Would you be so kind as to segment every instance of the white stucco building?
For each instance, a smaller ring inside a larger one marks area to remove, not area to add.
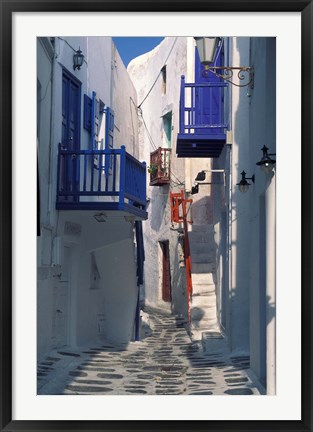
[[[37,38],[38,140],[39,206],[37,248],[38,271],[37,304],[38,352],[39,359],[51,349],[66,346],[81,346],[104,339],[126,343],[132,339],[136,331],[135,319],[138,315],[138,294],[140,281],[138,255],[141,221],[147,218],[145,185],[146,167],[139,160],[137,102],[136,92],[111,38],[107,37]],[[74,68],[73,59],[79,49],[84,54],[84,61],[80,68]]]
[[[250,355],[250,367],[270,395],[275,393],[275,211],[275,169],[265,175],[256,164],[261,159],[263,146],[268,147],[270,154],[276,154],[276,111],[275,38],[224,38],[217,58],[220,66],[247,66],[253,68],[252,81],[249,86],[239,87],[216,77],[208,80],[202,76],[194,39],[190,37],[168,37],[152,51],[133,60],[127,68],[137,91],[140,117],[139,129],[140,157],[146,160],[159,148],[171,148],[169,182],[148,185],[149,219],[143,228],[146,246],[145,281],[145,303],[173,311],[188,319],[188,296],[186,284],[186,263],[184,259],[183,224],[171,223],[171,193],[184,190],[185,197],[193,200],[188,216],[193,222],[188,228],[192,265],[191,271],[193,292],[190,308],[191,332],[198,338],[204,334],[217,332],[223,336],[233,354]],[[250,184],[247,193],[239,192],[238,184],[243,170]],[[181,89],[181,75],[185,79],[184,97]],[[235,72],[233,81],[242,85]],[[196,181],[197,174],[202,171],[204,176]],[[200,90],[208,86],[216,90]],[[150,170],[155,160],[152,156]]]
[[[269,394],[275,394],[275,318],[276,314],[275,235],[276,212],[275,199],[276,171],[262,172],[256,164],[262,157],[262,149],[265,145],[271,155],[276,154],[276,53],[275,38],[222,38],[214,66],[249,66],[252,72],[250,85],[239,87],[213,74],[203,72],[193,37],[167,37],[153,50],[133,60],[126,70],[111,39],[107,37],[54,38],[38,38],[37,88],[38,92],[37,127],[39,180],[37,318],[39,359],[52,348],[83,346],[104,339],[127,343],[139,333],[139,296],[146,305],[167,310],[185,318],[192,338],[200,339],[210,351],[209,337],[223,336],[232,355],[249,356],[251,369]],[[80,68],[73,69],[73,57],[79,49],[85,57]],[[239,191],[238,184],[242,179],[243,170],[250,184],[245,194]],[[237,84],[243,84],[235,74],[232,80]],[[144,281],[142,273],[143,254],[145,258]],[[144,250],[141,233],[143,219]],[[186,204],[185,220],[182,210]]]

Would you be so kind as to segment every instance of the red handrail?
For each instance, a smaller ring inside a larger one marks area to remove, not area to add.
[[[187,203],[191,203],[194,201],[191,199],[186,199],[184,189],[179,193],[170,193],[171,207],[171,222],[178,223],[183,223],[184,233],[184,256],[186,276],[187,296],[187,300],[188,322],[191,323],[191,300],[193,288],[192,287],[192,278],[191,276],[192,264],[190,252],[190,246],[188,232],[188,222],[192,224],[192,220],[187,220]],[[180,213],[180,207],[181,205],[182,213]]]

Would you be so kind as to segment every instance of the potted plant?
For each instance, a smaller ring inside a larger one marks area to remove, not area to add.
[[[156,163],[151,163],[150,166],[146,167],[148,168],[148,172],[151,174],[155,174],[158,170],[158,164]]]

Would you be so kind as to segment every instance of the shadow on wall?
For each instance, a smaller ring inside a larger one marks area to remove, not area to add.
[[[172,298],[171,307],[172,313],[176,314],[183,317],[186,320],[188,315],[187,302],[186,273],[185,270],[183,251],[183,237],[179,236],[174,250],[173,259],[173,271],[171,281],[172,287]]]
[[[191,207],[191,214],[188,214],[188,219],[192,218],[194,226],[195,225],[202,225],[213,224],[212,198],[210,195],[208,195],[196,200],[195,197]]]
[[[155,231],[159,231],[161,227],[164,223],[170,222],[169,207],[168,209],[169,203],[169,188],[168,184],[163,186],[154,186],[152,189],[152,200],[153,204],[151,207],[151,215],[149,218],[151,222],[151,228]]]
[[[234,344],[239,348],[248,348],[250,343],[249,324],[252,320],[258,320],[259,334],[265,332],[265,328],[274,319],[276,311],[276,305],[266,293],[265,281],[261,273],[266,273],[266,251],[265,244],[262,244],[265,233],[261,234],[267,221],[262,215],[262,209],[260,205],[262,193],[260,184],[261,180],[256,171],[254,152],[263,146],[256,143],[266,143],[271,135],[271,131],[266,119],[266,113],[271,103],[271,97],[275,98],[275,92],[271,95],[267,94],[265,85],[268,85],[263,68],[264,56],[254,58],[253,65],[256,69],[254,89],[250,91],[250,98],[247,94],[247,88],[239,90],[234,123],[234,142],[236,146],[234,150],[234,161],[239,161],[234,168],[234,180],[240,179],[240,171],[245,170],[248,177],[256,174],[256,184],[250,186],[248,193],[242,195],[237,186],[233,185],[232,208],[232,217],[236,222],[233,232],[236,241],[232,241],[233,259],[233,281],[231,302],[232,314],[232,320],[236,325],[229,324],[234,337]],[[238,38],[236,42],[238,53],[247,53],[246,57],[242,54],[238,60],[241,65],[252,61],[248,54],[250,48],[249,43],[250,38]],[[258,50],[259,54],[266,48],[265,38],[253,38],[252,43],[259,44]],[[255,137],[255,144],[251,145],[251,136]],[[262,345],[262,335],[258,344]],[[259,336],[256,331],[255,336]]]

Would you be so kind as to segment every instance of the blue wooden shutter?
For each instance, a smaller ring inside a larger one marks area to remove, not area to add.
[[[105,136],[105,149],[108,150],[113,149],[114,145],[114,112],[111,108],[107,107],[106,110],[106,115]],[[106,175],[108,175],[112,173],[113,160],[112,156],[107,155],[105,159],[105,169]]]
[[[92,112],[92,100],[88,95],[84,94],[84,103],[83,122],[83,127],[90,132],[91,132]]]

